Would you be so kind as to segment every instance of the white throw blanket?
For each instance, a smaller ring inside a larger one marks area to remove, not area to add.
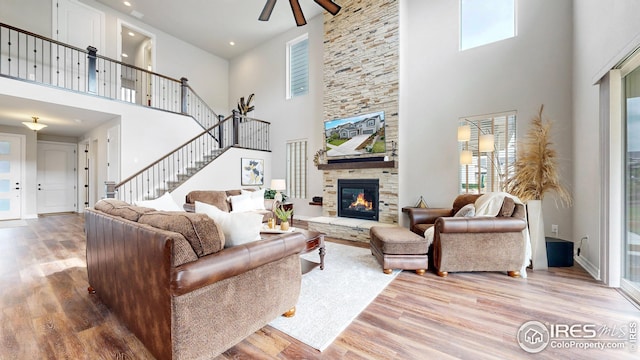
[[[510,194],[503,192],[489,192],[478,197],[475,203],[475,216],[486,216],[493,217],[497,216],[502,206],[505,196],[513,199],[516,204],[523,204],[520,199]],[[525,241],[525,260],[520,270],[521,277],[526,278],[527,274],[526,270],[531,258],[532,251],[528,229],[526,226],[523,232],[523,234]],[[425,231],[424,236],[429,245],[433,242],[434,234],[434,227],[430,227]]]

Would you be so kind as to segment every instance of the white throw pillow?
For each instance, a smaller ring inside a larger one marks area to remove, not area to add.
[[[251,203],[251,206],[253,206],[253,210],[265,210],[264,201],[264,196],[266,188],[265,190],[264,188],[256,191],[249,191],[242,189],[241,190],[241,194],[244,195],[249,195]]]
[[[217,225],[221,227],[225,237],[225,247],[231,247],[254,241],[260,239],[260,230],[262,226],[262,215],[250,212],[228,213],[217,208],[216,206],[196,201],[195,204],[195,212],[205,214],[212,218]]]
[[[475,215],[475,207],[473,203],[471,203],[462,207],[454,216],[455,217],[474,217]]]
[[[252,203],[251,199],[249,195],[237,195],[235,196],[231,196],[230,199],[232,211],[230,212],[245,212],[254,210],[254,207]]]
[[[161,211],[179,211],[184,212],[185,210],[176,203],[173,199],[169,192],[166,193],[157,199],[141,201],[134,201],[134,205],[151,208]]]

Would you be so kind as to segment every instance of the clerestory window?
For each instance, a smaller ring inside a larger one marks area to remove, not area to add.
[[[516,36],[516,13],[515,0],[460,0],[460,17],[459,21],[460,37],[460,51],[465,50],[506,39],[511,38]]]

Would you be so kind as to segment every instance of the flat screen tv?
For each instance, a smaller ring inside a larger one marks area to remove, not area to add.
[[[355,155],[378,154],[386,152],[385,133],[385,120],[384,111],[372,113],[351,117],[332,120],[324,122],[324,131],[326,144],[327,156],[350,156]]]

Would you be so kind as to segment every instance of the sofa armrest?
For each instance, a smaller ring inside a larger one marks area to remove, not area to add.
[[[216,253],[202,257],[197,261],[181,265],[175,269],[171,282],[172,296],[179,296],[214,283],[246,272],[271,262],[279,260],[293,254],[300,253],[306,246],[306,239],[302,233],[292,232],[270,239],[257,241],[225,249]]]
[[[436,220],[435,225],[435,232],[444,233],[488,233],[515,232],[525,230],[526,224],[524,219],[508,217],[481,217],[442,217]]]
[[[436,219],[440,217],[451,216],[451,209],[441,208],[405,208],[402,210],[406,210],[410,221],[410,228],[413,232],[415,225],[420,224],[431,224],[435,223]]]

